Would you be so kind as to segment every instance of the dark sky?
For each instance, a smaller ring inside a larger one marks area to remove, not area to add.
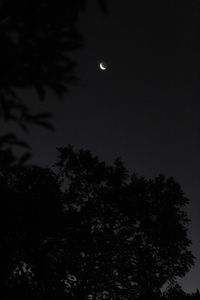
[[[48,109],[54,112],[56,130],[54,134],[40,128],[32,130],[28,138],[32,145],[34,156],[32,162],[47,165],[54,163],[56,156],[55,147],[72,144],[77,148],[88,148],[102,159],[110,163],[119,155],[130,171],[148,177],[152,177],[162,173],[168,176],[173,176],[181,185],[187,196],[191,200],[188,210],[189,216],[192,220],[189,232],[193,242],[193,250],[195,255],[200,258],[199,214],[200,206],[199,200],[200,196],[199,186],[200,170],[200,141],[199,137],[200,127],[199,116],[200,112],[199,83],[200,56],[198,20],[199,12],[193,1],[137,1],[129,0],[121,1],[111,0],[109,7],[109,14],[106,18],[92,0],[87,13],[81,15],[79,26],[85,38],[85,47],[74,55],[78,63],[77,74],[80,80],[77,86],[72,88],[70,93],[66,95],[63,103],[59,103],[54,95],[50,93],[46,96],[48,101],[43,105],[44,110]],[[182,282],[185,290],[192,291],[200,287],[200,271],[199,267],[200,259],[197,259],[195,266]],[[104,59],[108,64],[108,70],[103,72],[98,69],[98,63]],[[33,102],[37,111],[37,107],[35,100],[36,95],[32,92],[26,94]]]

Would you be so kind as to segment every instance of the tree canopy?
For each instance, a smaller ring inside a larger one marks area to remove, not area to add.
[[[179,184],[175,182],[173,178],[166,178],[162,175],[152,179],[130,175],[120,159],[116,160],[113,166],[108,166],[105,162],[101,162],[88,151],[84,150],[76,151],[71,146],[64,148],[59,148],[59,158],[53,170],[36,167],[17,167],[2,173],[0,179],[1,189],[4,193],[1,212],[1,241],[0,246],[1,256],[1,279],[0,290],[2,294],[7,295],[7,299],[13,295],[17,295],[22,298],[41,299],[143,299],[161,297],[162,286],[175,281],[177,277],[183,277],[193,264],[194,258],[189,248],[191,242],[188,238],[187,231],[188,220],[184,208],[188,201],[185,197]]]

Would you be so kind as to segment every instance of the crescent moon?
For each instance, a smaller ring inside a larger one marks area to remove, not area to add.
[[[102,70],[106,70],[107,69],[106,66],[105,67],[103,63],[100,63],[100,69]]]

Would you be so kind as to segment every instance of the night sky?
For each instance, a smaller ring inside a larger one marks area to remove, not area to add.
[[[197,258],[195,266],[182,282],[185,291],[194,291],[200,287],[199,252],[200,247],[199,226],[200,193],[199,189],[200,167],[200,141],[199,137],[200,127],[199,117],[200,109],[199,86],[200,54],[200,41],[198,25],[199,12],[196,1],[135,1],[131,0],[121,1],[111,0],[109,4],[109,12],[108,16],[103,15],[93,0],[86,13],[80,16],[79,28],[84,37],[84,47],[73,55],[77,62],[77,74],[79,81],[64,98],[62,103],[58,102],[55,95],[49,92],[46,101],[41,108],[53,112],[56,131],[53,133],[40,128],[33,128],[26,138],[32,145],[34,155],[31,162],[46,166],[54,163],[57,155],[56,147],[65,146],[71,143],[77,149],[82,148],[89,149],[102,160],[112,163],[116,157],[120,156],[130,171],[148,177],[153,177],[161,173],[167,176],[173,176],[181,185],[187,196],[190,200],[190,204],[187,209],[191,222],[189,234],[193,242],[192,250]],[[36,111],[41,107],[34,99],[38,97],[32,92],[27,92],[22,95],[28,97],[33,104]],[[108,69],[102,73],[97,64],[102,60],[108,63]]]

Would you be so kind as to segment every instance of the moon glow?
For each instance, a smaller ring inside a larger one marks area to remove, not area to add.
[[[99,66],[102,71],[105,71],[107,68],[107,66],[105,62],[100,62]]]

